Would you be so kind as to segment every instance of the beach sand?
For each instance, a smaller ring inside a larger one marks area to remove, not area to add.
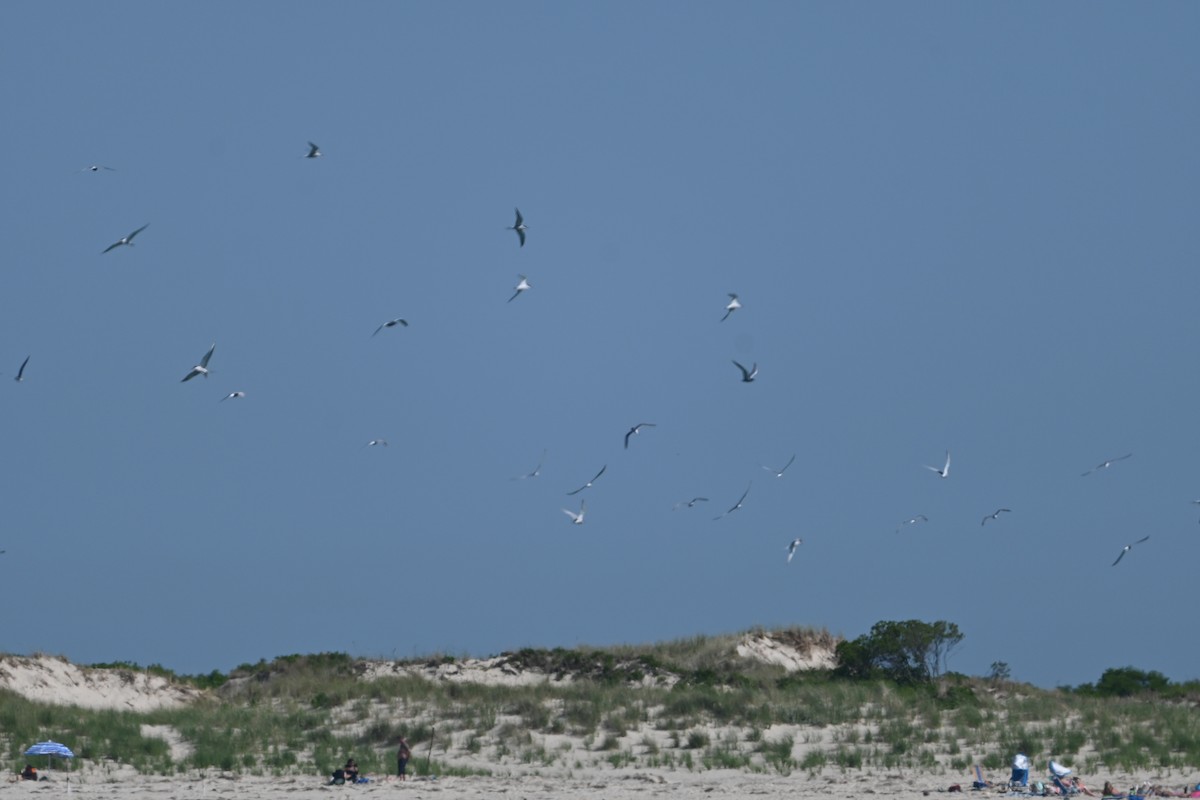
[[[49,800],[71,797],[86,800],[272,800],[303,798],[314,800],[385,800],[391,798],[458,800],[486,798],[590,800],[632,798],[670,798],[680,800],[711,798],[781,797],[838,800],[874,796],[906,800],[1006,797],[1001,790],[972,791],[968,780],[945,774],[885,774],[868,771],[811,775],[797,771],[788,776],[728,770],[650,770],[633,768],[591,769],[567,775],[517,774],[506,776],[445,777],[437,779],[416,777],[402,783],[392,776],[371,776],[369,784],[329,785],[327,776],[262,777],[216,773],[196,774],[171,777],[138,775],[129,768],[97,768],[79,773],[51,772],[48,780],[38,782],[14,781],[0,784],[0,798],[11,800],[28,797]],[[1110,777],[1118,787],[1135,784],[1134,776],[1114,775]],[[1161,780],[1166,785],[1180,789],[1187,775]],[[963,794],[946,791],[954,783],[964,786]]]

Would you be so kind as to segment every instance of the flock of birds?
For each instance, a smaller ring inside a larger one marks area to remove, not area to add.
[[[194,366],[184,376],[180,382],[187,382],[198,376],[209,377],[209,364],[217,347],[215,341]],[[148,222],[107,246],[100,254],[106,254],[121,247],[133,247],[135,238],[149,227]],[[514,223],[506,228],[515,232],[520,248],[526,246],[528,227],[520,210],[516,207]],[[578,511],[566,508],[561,509],[573,525],[584,525],[587,510],[586,499],[581,499]],[[711,519],[718,521],[742,508],[753,486],[752,480],[735,503]],[[733,359],[743,383],[753,383],[760,372],[756,361],[749,368]],[[743,307],[738,294],[730,292],[720,322],[724,322]],[[656,423],[640,422],[630,427],[624,435],[624,449],[628,450],[631,439],[638,436],[646,429],[656,427]],[[566,496],[575,496],[591,488],[607,471],[606,463],[588,480],[577,488],[567,492]],[[407,328],[410,324],[405,318],[395,318],[383,322],[371,333],[372,338],[386,330],[397,327]],[[521,274],[507,302],[511,303],[531,288],[528,276]],[[950,477],[951,455],[947,450],[943,466],[923,465],[943,480]],[[1132,452],[1119,457],[1107,460],[1081,474],[1085,477],[1131,457]],[[778,469],[762,464],[762,469],[781,479],[797,458],[794,453],[783,466]],[[710,502],[708,497],[697,496],[674,504],[673,510],[694,508],[697,504]],[[896,529],[897,533],[908,527],[928,522],[928,517],[920,513],[902,521]],[[999,508],[981,518],[981,526],[1000,519],[1001,514],[1013,513],[1009,508]],[[534,470],[513,479],[522,480],[540,477],[546,454],[545,450]],[[786,563],[791,562],[803,539],[795,538],[786,545]],[[1112,566],[1116,566],[1134,546],[1146,542],[1150,537],[1146,536],[1123,547]],[[308,159],[321,158],[323,154],[318,145],[310,141],[308,152],[301,157]],[[113,167],[94,163],[77,172],[116,171]],[[23,381],[31,356],[26,356],[14,379],[19,383]],[[234,390],[223,396],[220,401],[246,398],[246,391]],[[376,438],[367,442],[364,447],[388,447],[388,441]]]

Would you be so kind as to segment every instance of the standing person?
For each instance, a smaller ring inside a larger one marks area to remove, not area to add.
[[[411,756],[411,751],[408,743],[405,737],[401,736],[399,740],[399,745],[397,753],[398,775],[399,780],[406,781],[407,777],[406,769],[408,761]]]

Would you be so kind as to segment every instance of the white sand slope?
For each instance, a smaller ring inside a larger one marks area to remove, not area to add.
[[[0,657],[0,686],[34,701],[58,705],[72,705],[93,709],[110,709],[143,712],[186,705],[204,694],[201,690],[173,683],[162,677],[132,670],[114,669],[95,669],[74,665],[64,659],[44,655],[27,657],[4,655]]]

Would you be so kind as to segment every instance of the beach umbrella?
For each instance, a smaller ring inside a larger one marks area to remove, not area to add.
[[[25,755],[29,756],[42,755],[48,756],[51,769],[54,755],[63,758],[73,758],[74,754],[66,745],[49,740],[48,741],[36,743],[25,751]]]

